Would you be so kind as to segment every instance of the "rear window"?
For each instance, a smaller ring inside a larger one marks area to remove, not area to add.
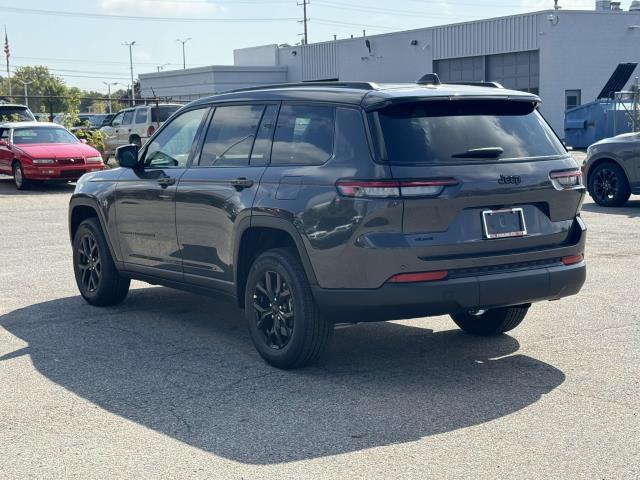
[[[23,107],[4,106],[0,105],[0,121],[32,121],[36,119],[27,108]]]
[[[436,162],[459,162],[471,159],[483,161],[497,159],[510,159],[555,156],[565,154],[565,149],[552,130],[538,112],[532,102],[484,100],[455,100],[406,103],[390,106],[369,115],[379,158],[392,163],[405,164]]]
[[[180,106],[164,105],[166,106],[162,106],[152,107],[151,112],[152,122],[159,123],[165,122],[171,115],[181,108]]]

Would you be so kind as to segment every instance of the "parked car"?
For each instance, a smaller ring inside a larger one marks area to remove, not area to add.
[[[34,121],[36,120],[33,114],[27,106],[18,104],[0,103],[0,122],[19,121]]]
[[[112,155],[117,147],[124,145],[131,144],[142,146],[153,133],[174,113],[183,106],[179,104],[160,104],[158,105],[149,105],[132,107],[120,111],[113,117],[109,125],[106,125],[100,129],[105,133],[106,155]]]
[[[533,94],[496,88],[441,84],[434,77],[429,84],[379,85],[364,83],[323,83],[265,87],[222,94],[193,102],[172,117],[141,149],[132,145],[120,147],[115,155],[122,167],[82,177],[71,200],[69,215],[75,275],[80,294],[92,305],[114,305],[126,298],[131,278],[197,292],[223,292],[244,308],[252,340],[264,360],[280,368],[291,368],[309,364],[321,354],[336,323],[389,320],[448,314],[461,329],[476,335],[494,335],[514,329],[525,317],[532,303],[576,295],[586,279],[584,256],[586,229],[579,212],[585,193],[578,166],[538,112],[539,98]]]
[[[0,125],[0,172],[9,175],[13,175],[16,188],[21,190],[28,189],[33,182],[45,180],[70,181],[76,180],[87,172],[94,172],[104,169],[102,158],[97,150],[82,142],[62,126],[50,123],[28,122],[8,122]]]
[[[108,114],[92,114],[82,113],[78,114],[78,118],[70,129],[71,133],[81,129],[96,130],[104,126],[112,117]],[[70,115],[66,113],[62,113],[54,117],[54,123],[61,124],[65,124],[65,120]]]
[[[590,146],[587,151],[587,156],[583,164],[582,169],[590,195],[597,204],[607,207],[616,207],[624,205],[632,194],[640,194],[640,133],[628,133],[599,141]]]

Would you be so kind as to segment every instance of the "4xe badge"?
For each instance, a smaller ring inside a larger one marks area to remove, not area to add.
[[[521,177],[518,175],[509,175],[511,176],[500,175],[500,179],[499,177],[498,183],[502,185],[507,184],[512,184],[519,185],[521,182]]]

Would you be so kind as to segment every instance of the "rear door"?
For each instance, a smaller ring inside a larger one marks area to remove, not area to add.
[[[371,114],[370,119],[379,157],[390,165],[393,177],[401,182],[404,201],[403,230],[413,246],[427,248],[425,255],[440,257],[536,248],[561,244],[567,240],[583,195],[582,187],[563,189],[549,177],[554,172],[576,172],[577,166],[530,101],[488,100],[451,100],[447,99],[397,104]]]
[[[211,287],[224,289],[231,286],[233,281],[233,261],[236,227],[242,218],[248,217],[262,176],[268,162],[278,104],[246,104],[242,105],[219,106],[215,109],[205,135],[200,155],[195,160],[180,181],[177,193],[176,214],[179,246],[184,262],[185,280]]]
[[[125,110],[121,126],[116,130],[117,136],[117,145],[120,146],[129,144],[131,142],[129,140],[132,133],[135,109]]]

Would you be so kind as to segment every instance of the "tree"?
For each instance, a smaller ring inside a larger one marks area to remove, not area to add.
[[[29,105],[32,110],[38,112],[47,112],[51,107],[55,113],[65,110],[67,106],[67,101],[63,98],[53,98],[49,100],[41,97],[45,96],[64,97],[68,94],[68,90],[63,79],[55,75],[51,74],[46,66],[21,66],[16,68],[16,71],[11,79],[11,83],[13,98],[19,101],[24,101],[24,87],[21,81],[31,82],[28,86]],[[8,95],[8,82],[4,81],[0,87],[0,95]]]

